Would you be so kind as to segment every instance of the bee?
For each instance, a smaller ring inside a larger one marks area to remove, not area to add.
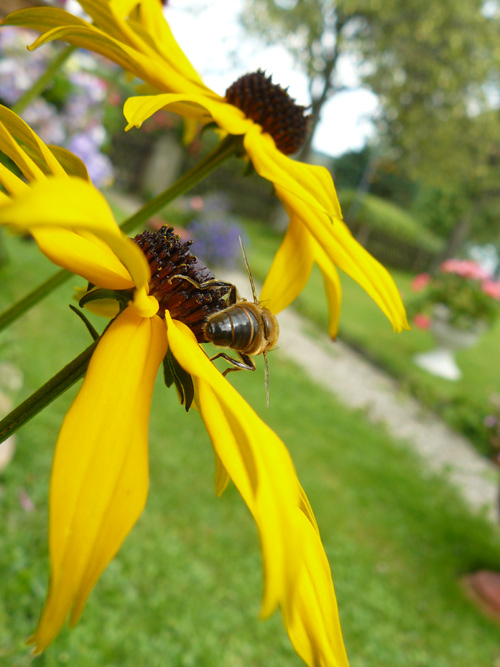
[[[214,279],[197,285],[191,278],[181,275],[172,276],[171,280],[177,278],[186,280],[201,289],[216,287],[227,287],[227,308],[210,315],[204,325],[203,330],[206,339],[217,347],[229,348],[238,354],[239,359],[234,358],[224,352],[220,352],[211,358],[211,362],[221,357],[233,366],[223,371],[223,377],[232,371],[245,370],[255,371],[256,367],[252,357],[262,354],[264,358],[267,403],[269,407],[269,373],[266,353],[276,345],[279,335],[279,325],[276,317],[269,309],[261,305],[257,297],[254,283],[244,248],[240,238],[243,256],[249,277],[252,291],[253,303],[240,297],[234,284]]]

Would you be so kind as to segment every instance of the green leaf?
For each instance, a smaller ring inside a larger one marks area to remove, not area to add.
[[[167,387],[170,387],[174,382],[179,397],[180,403],[185,406],[186,412],[190,410],[194,396],[194,386],[191,375],[184,370],[177,361],[169,348],[163,362],[164,374],[164,380]]]

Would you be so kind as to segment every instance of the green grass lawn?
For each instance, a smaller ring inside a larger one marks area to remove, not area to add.
[[[461,575],[479,568],[500,568],[500,536],[484,519],[472,516],[444,480],[422,470],[414,454],[391,440],[380,427],[368,424],[361,413],[349,411],[307,379],[301,371],[277,352],[272,359],[272,402],[266,410],[262,363],[256,373],[233,373],[229,378],[285,441],[314,508],[332,568],[347,648],[353,667],[490,667],[500,661],[499,628],[466,600],[459,583]],[[257,620],[262,584],[258,540],[253,522],[233,486],[218,500],[213,493],[213,457],[208,437],[197,414],[183,412],[174,393],[157,381],[150,424],[151,485],[146,511],[92,594],[80,624],[73,631],[66,631],[35,665],[186,667],[289,667],[302,664],[291,649],[278,615],[265,622]],[[17,455],[0,480],[0,665],[23,667],[32,663],[23,642],[33,629],[43,601],[47,581],[46,502],[53,444],[74,390],[60,398],[19,432]],[[26,374],[23,398],[89,344],[88,333],[68,308],[72,286],[82,281],[73,279],[16,323],[0,340],[3,357],[18,364]],[[10,241],[11,264],[0,268],[2,308],[54,271],[32,243]],[[27,494],[35,505],[31,512],[20,502]],[[252,269],[258,262],[255,244],[251,249]]]
[[[391,325],[377,306],[355,281],[341,272],[343,299],[339,333],[339,338],[362,351],[366,356],[398,379],[403,387],[410,391],[425,404],[433,409],[452,426],[470,438],[481,452],[489,453],[487,434],[482,422],[490,409],[489,398],[494,393],[500,394],[500,366],[498,359],[500,344],[500,321],[489,331],[483,335],[475,347],[459,351],[456,357],[464,376],[458,381],[453,382],[433,376],[416,366],[412,361],[412,357],[419,352],[431,350],[434,346],[432,333],[417,328],[397,334],[393,333]],[[246,226],[251,242],[248,252],[253,272],[261,279],[265,276],[281,237],[259,223],[251,223]],[[318,270],[314,270],[305,289],[294,303],[294,308],[308,319],[318,325],[323,332],[327,332],[327,310],[322,278]],[[410,284],[414,276],[404,272],[390,270],[406,303],[412,296]]]

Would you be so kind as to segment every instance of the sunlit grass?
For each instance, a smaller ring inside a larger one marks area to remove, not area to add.
[[[478,567],[500,567],[500,540],[486,521],[471,517],[459,498],[442,480],[424,473],[414,455],[366,422],[362,414],[349,411],[305,378],[301,371],[277,352],[273,355],[271,408],[266,410],[262,363],[255,373],[234,373],[229,378],[288,445],[302,482],[315,509],[335,581],[348,652],[353,666],[491,667],[500,657],[497,627],[464,599],[458,577]],[[290,647],[278,615],[265,622],[257,620],[262,586],[260,557],[255,526],[233,486],[218,500],[213,491],[213,457],[209,440],[198,416],[181,409],[173,392],[157,382],[150,425],[151,479],[148,507],[119,554],[100,580],[77,629],[65,632],[35,665],[115,666],[288,667],[302,664]],[[31,662],[23,642],[33,629],[42,604],[47,579],[46,504],[51,456],[58,429],[71,397],[66,394],[19,432],[18,454],[1,479],[0,510],[0,664],[23,667]],[[88,344],[88,332],[67,307],[76,278],[22,318],[3,339],[2,356],[18,364],[26,374],[23,396],[31,392]],[[21,294],[53,270],[32,244],[17,240],[10,244],[12,263],[0,269],[2,305]],[[35,510],[22,509],[23,493],[33,499]]]

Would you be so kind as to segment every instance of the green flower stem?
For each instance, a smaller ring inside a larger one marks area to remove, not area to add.
[[[238,137],[229,136],[222,141],[194,167],[185,174],[169,188],[153,199],[148,202],[139,210],[120,225],[121,229],[126,233],[130,233],[134,228],[145,222],[152,216],[173,200],[193,187],[232,155],[234,155],[238,145]],[[73,274],[63,268],[50,278],[0,315],[0,331],[4,329],[55,289],[68,280]]]
[[[98,342],[96,341],[85,350],[39,389],[16,408],[0,422],[0,443],[12,435],[21,427],[84,376],[86,370]]]
[[[23,96],[16,102],[12,109],[16,114],[20,115],[32,101],[38,97],[53,81],[55,75],[71,54],[75,51],[76,47],[72,46],[69,46],[58,53],[45,71],[29,90],[25,92]]]

